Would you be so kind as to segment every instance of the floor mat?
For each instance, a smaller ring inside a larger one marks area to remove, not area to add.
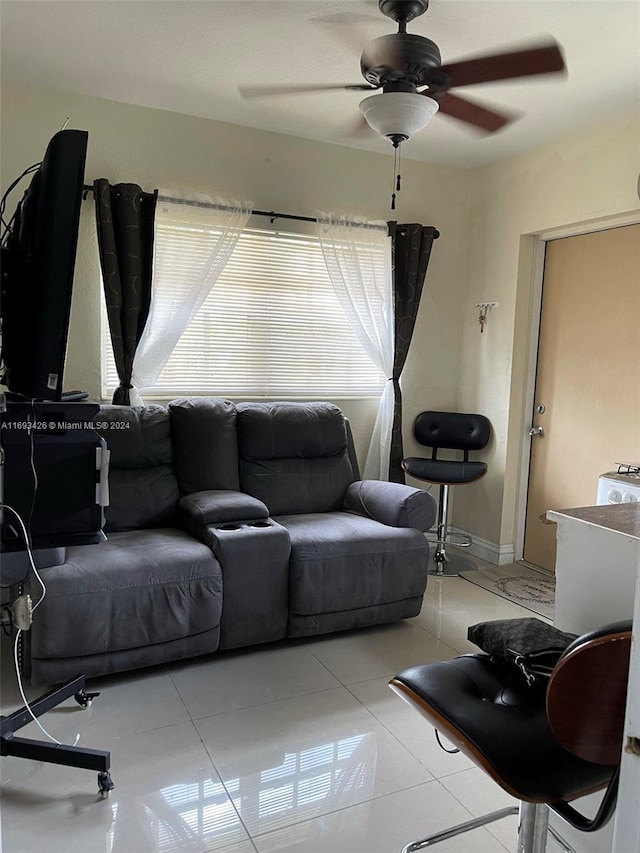
[[[512,566],[507,567],[483,566],[472,572],[462,572],[460,576],[470,582],[536,613],[547,618],[553,619],[555,600],[555,577],[546,573],[524,566]]]

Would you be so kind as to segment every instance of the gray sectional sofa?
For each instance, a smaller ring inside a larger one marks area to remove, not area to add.
[[[363,627],[417,615],[426,586],[429,549],[424,534],[435,521],[435,502],[427,492],[398,484],[360,480],[348,423],[337,406],[325,403],[233,403],[220,399],[191,398],[139,408],[104,406],[99,416],[111,456],[105,543],[61,549],[58,564],[41,569],[48,591],[25,638],[23,669],[34,684],[57,683],[79,674],[94,676],[255,644]],[[41,593],[34,579],[30,591],[35,601]]]

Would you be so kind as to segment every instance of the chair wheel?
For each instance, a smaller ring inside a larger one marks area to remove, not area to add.
[[[90,707],[94,698],[100,695],[100,692],[88,693],[83,690],[81,690],[74,694],[74,698],[79,705],[84,709]]]
[[[102,800],[109,797],[111,792],[115,786],[110,775],[109,771],[98,773],[98,780],[99,794]]]

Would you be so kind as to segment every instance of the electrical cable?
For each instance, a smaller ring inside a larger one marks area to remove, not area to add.
[[[0,223],[4,226],[4,230],[0,239],[0,244],[5,245],[7,235],[10,231],[16,217],[17,207],[8,223],[4,218],[4,213],[7,199],[9,194],[23,178],[39,169],[42,163],[40,162],[33,164],[23,171],[21,175],[13,181],[5,192],[0,200]]]
[[[33,712],[27,699],[24,691],[20,669],[19,662],[18,650],[22,629],[18,629],[14,643],[14,661],[19,691],[26,709],[33,720],[47,737],[53,742],[58,745],[63,745],[62,742],[49,733],[43,726]],[[46,596],[46,587],[35,565],[29,537],[24,523],[20,515],[14,508],[7,504],[2,504],[4,510],[8,510],[13,513],[19,524],[25,540],[26,548],[31,568],[42,589],[42,594],[32,609],[32,613],[34,613]],[[76,733],[76,738],[73,745],[76,746],[80,738],[80,733]]]
[[[8,510],[13,513],[19,524],[25,541],[29,562],[32,570],[42,588],[42,594],[35,605],[32,607],[34,612],[46,596],[46,587],[35,565],[30,542],[25,525],[19,513],[11,506],[5,503],[2,503],[2,508]]]

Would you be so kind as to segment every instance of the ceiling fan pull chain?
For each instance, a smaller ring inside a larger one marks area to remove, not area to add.
[[[401,177],[399,173],[399,165],[400,143],[394,146],[393,180],[392,185],[391,210],[396,210],[396,192],[401,190],[400,181]],[[395,185],[395,191],[392,190]]]
[[[393,166],[392,185],[391,206],[391,210],[396,210],[396,194],[394,190],[397,159],[397,149],[398,148],[394,147],[394,157]]]

